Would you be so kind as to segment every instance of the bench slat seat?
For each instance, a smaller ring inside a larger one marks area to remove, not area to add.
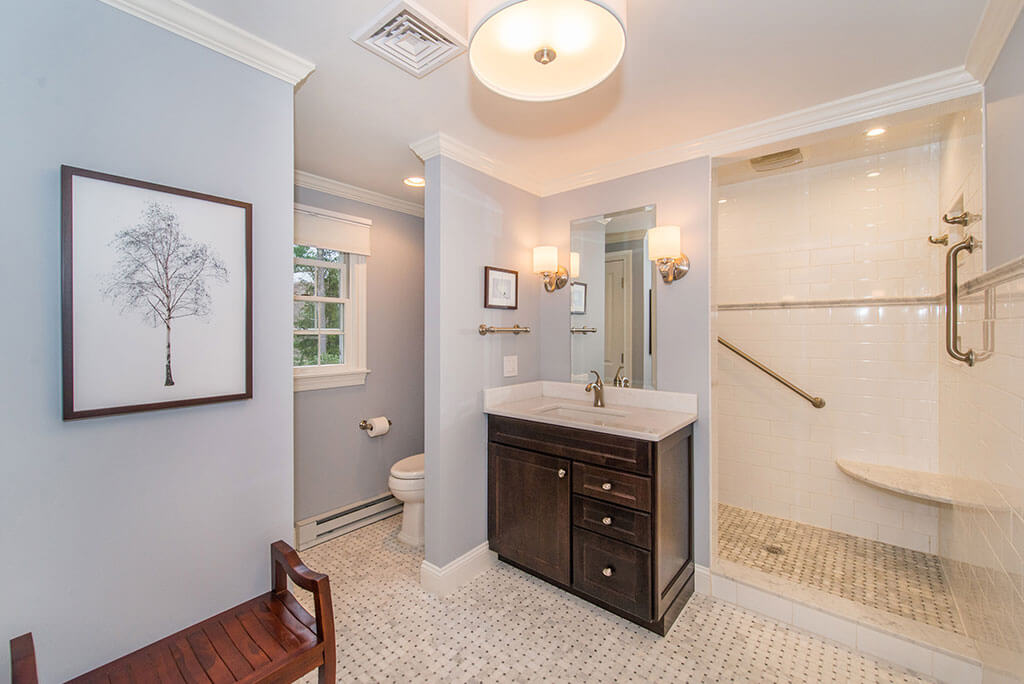
[[[73,679],[72,684],[119,684],[127,682],[155,682],[169,684],[272,684],[293,682],[311,670],[319,668],[319,681],[333,683],[336,669],[333,616],[328,578],[305,567],[291,547],[280,541],[271,546],[274,589]],[[36,684],[35,654],[30,633],[11,641],[13,684]],[[300,587],[313,593],[317,616],[310,615],[288,591],[286,576]]]

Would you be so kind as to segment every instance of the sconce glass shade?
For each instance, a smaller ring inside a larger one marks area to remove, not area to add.
[[[556,246],[539,246],[534,248],[533,253],[533,273],[552,273],[558,270],[558,251]]]
[[[570,270],[569,268],[570,277],[574,279],[579,277],[580,267],[580,254],[577,252],[570,252]]]
[[[468,0],[468,25],[471,29],[469,58],[472,71],[485,86],[504,96],[524,101],[552,101],[577,95],[599,84],[615,70],[623,56],[626,40],[626,0]]]
[[[659,259],[675,259],[681,255],[681,231],[679,226],[666,225],[653,228],[648,231],[648,255],[650,260],[655,261]]]

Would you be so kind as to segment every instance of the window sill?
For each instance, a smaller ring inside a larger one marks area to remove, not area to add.
[[[361,385],[365,384],[366,376],[370,373],[370,369],[343,369],[321,368],[303,368],[294,370],[294,392],[317,390]]]

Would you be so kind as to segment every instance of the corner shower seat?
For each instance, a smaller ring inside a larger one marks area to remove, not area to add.
[[[998,510],[1008,509],[1007,502],[992,493],[991,487],[976,481],[953,475],[928,472],[837,458],[837,466],[846,474],[853,478],[879,488],[913,497],[943,504]]]

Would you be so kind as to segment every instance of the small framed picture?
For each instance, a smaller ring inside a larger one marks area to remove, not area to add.
[[[580,282],[573,282],[570,286],[570,294],[571,298],[570,305],[570,314],[586,314],[587,290],[587,284]]]
[[[484,307],[496,309],[518,309],[518,271],[495,267],[485,266]]]

